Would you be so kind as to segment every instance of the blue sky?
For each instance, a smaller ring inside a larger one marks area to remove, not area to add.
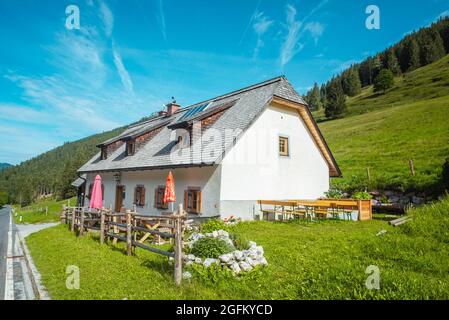
[[[301,94],[316,82],[321,83],[347,66],[400,40],[406,33],[432,22],[439,16],[449,14],[449,2],[441,0],[417,1],[319,0],[315,1],[249,0],[188,0],[79,0],[64,1],[50,0],[0,0],[0,162],[19,163],[64,143],[130,123],[159,109],[173,96],[184,106],[273,77],[284,74]],[[374,4],[380,8],[381,30],[369,30],[365,28],[366,6]],[[77,5],[80,11],[80,30],[68,30],[65,26],[67,16],[65,12],[67,5]]]

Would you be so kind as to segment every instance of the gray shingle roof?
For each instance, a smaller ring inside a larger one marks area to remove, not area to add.
[[[281,76],[223,95],[184,108],[169,117],[158,117],[130,127],[120,135],[102,143],[103,145],[143,133],[154,128],[164,125],[163,129],[143,146],[132,156],[125,156],[125,145],[121,146],[111,154],[105,160],[101,160],[100,151],[77,171],[81,172],[93,172],[159,168],[168,167],[208,165],[219,163],[224,153],[230,149],[235,141],[235,135],[224,134],[226,130],[233,130],[233,132],[241,134],[254,121],[274,95],[306,105],[303,99],[299,96],[285,77]],[[204,112],[208,112],[229,102],[234,102],[232,106],[225,111],[211,127],[203,132],[203,137],[207,136],[214,129],[222,133],[222,139],[202,139],[202,149],[214,150],[218,152],[203,152],[198,148],[194,148],[190,153],[179,155],[174,162],[170,152],[175,145],[175,134],[166,126],[176,123],[190,109],[205,103],[212,103]]]

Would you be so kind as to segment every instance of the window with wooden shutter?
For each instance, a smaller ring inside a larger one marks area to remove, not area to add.
[[[134,198],[134,204],[137,206],[145,206],[145,187],[141,185],[139,185],[135,187]]]
[[[168,209],[168,203],[164,203],[163,200],[164,198],[165,188],[164,186],[160,186],[155,189],[155,207],[158,209]]]
[[[279,136],[279,154],[282,156],[289,156],[289,141],[288,137]]]
[[[135,140],[131,140],[126,142],[126,155],[128,156],[130,156],[134,155],[135,151]]]
[[[187,212],[191,213],[200,214],[202,209],[202,196],[200,188],[187,188],[189,189],[185,191],[184,198],[184,205]]]
[[[101,150],[101,158],[102,160],[106,160],[107,158],[107,147],[102,147]]]

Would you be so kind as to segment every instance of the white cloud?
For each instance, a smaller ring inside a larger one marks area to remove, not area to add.
[[[323,0],[316,6],[301,20],[296,19],[297,14],[297,10],[294,6],[290,4],[286,6],[286,21],[287,35],[281,47],[280,55],[279,60],[281,68],[285,65],[298,53],[304,48],[305,44],[300,42],[299,41],[304,33],[305,31],[309,31],[313,36],[321,35],[324,29],[322,25],[316,22],[312,23],[309,23],[306,27],[302,28],[304,24],[308,19],[314,15],[317,10],[318,10],[328,2],[328,0]]]
[[[125,67],[123,63],[122,58],[120,54],[116,48],[114,44],[113,46],[113,51],[114,63],[116,67],[120,77],[122,83],[128,93],[133,93],[134,91],[133,87],[133,83],[130,76]]]
[[[314,39],[316,44],[319,38],[323,33],[324,31],[324,27],[321,23],[317,22],[310,22],[305,25],[305,30],[310,32],[311,35]]]
[[[159,27],[164,39],[166,40],[167,38],[166,31],[166,27],[165,16],[163,6],[163,2],[162,0],[158,0],[158,4],[157,2],[158,8],[158,12],[157,16],[156,16]]]
[[[109,7],[106,5],[104,1],[100,1],[100,8],[99,6],[102,21],[104,25],[105,35],[109,38],[112,34],[114,23],[114,17]]]
[[[287,9],[286,13],[287,17],[287,23],[288,33],[284,43],[283,44],[281,49],[280,62],[282,68],[287,63],[294,57],[292,56],[296,55],[305,45],[298,42],[300,36],[299,32],[302,25],[302,22],[296,20],[296,15],[297,13],[296,8],[291,5],[287,5]]]
[[[256,46],[254,50],[253,57],[257,57],[258,54],[260,50],[264,45],[264,41],[262,40],[262,36],[266,33],[274,21],[269,19],[265,16],[263,12],[260,12],[256,11],[253,15],[252,19],[253,21],[253,29],[257,36],[257,41]]]

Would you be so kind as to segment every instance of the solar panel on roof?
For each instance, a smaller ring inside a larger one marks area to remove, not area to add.
[[[204,110],[208,107],[209,103],[205,103],[205,104],[200,105],[193,108],[192,108],[185,113],[179,120],[181,120],[189,118],[194,115]]]

